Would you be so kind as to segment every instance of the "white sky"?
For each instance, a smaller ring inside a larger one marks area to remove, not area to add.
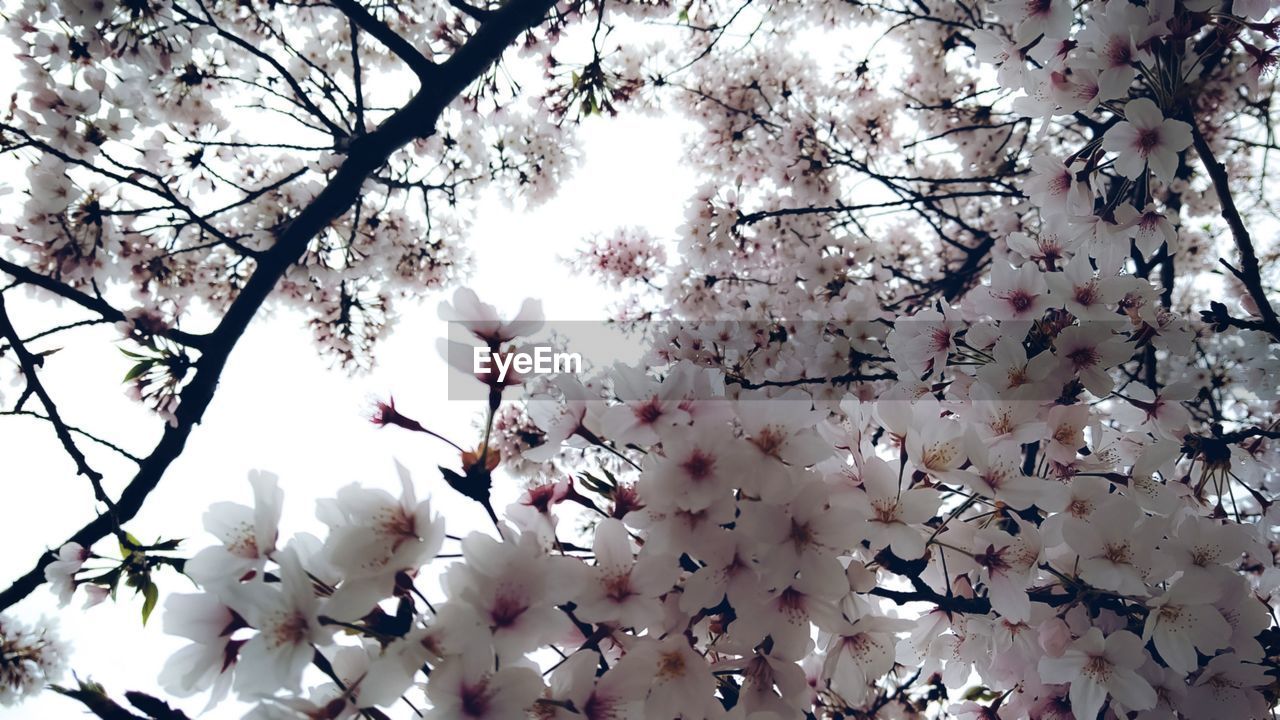
[[[317,355],[301,314],[272,311],[257,318],[233,354],[206,417],[130,529],[141,541],[187,536],[189,553],[214,542],[202,529],[201,515],[213,501],[252,502],[246,472],[257,467],[279,474],[286,499],[281,536],[323,529],[314,518],[315,501],[354,481],[395,491],[394,457],[412,470],[421,496],[430,494],[454,535],[487,525],[480,507],[455,495],[441,480],[435,465],[459,465],[444,444],[392,428],[379,431],[366,420],[369,398],[393,393],[401,410],[465,446],[476,441],[472,427],[483,404],[446,400],[446,369],[434,346],[447,331],[435,308],[448,294],[433,294],[401,307],[401,320],[378,350],[378,368],[357,378],[328,368],[330,361]],[[670,237],[682,222],[695,179],[682,159],[682,126],[676,121],[626,117],[618,119],[593,118],[582,127],[582,166],[553,200],[530,211],[509,210],[495,195],[485,199],[471,237],[460,239],[474,250],[474,273],[467,283],[487,301],[512,314],[524,297],[541,298],[551,320],[603,320],[610,295],[590,278],[571,275],[560,260],[590,234],[626,225],[645,226],[659,237]],[[49,428],[41,422],[0,417],[0,482],[4,487],[0,581],[4,585],[27,570],[43,548],[55,545],[93,516],[88,480],[77,477]],[[45,615],[59,617],[62,636],[74,645],[72,667],[77,673],[101,683],[121,702],[126,689],[162,695],[154,681],[166,658],[186,641],[162,634],[160,608],[145,629],[139,623],[141,600],[122,587],[120,601],[81,612],[82,593],[63,611],[45,587],[9,612],[25,620]],[[81,333],[48,361],[42,375],[67,422],[100,432],[139,455],[153,445],[160,421],[125,398],[121,380],[130,363],[115,350],[119,335],[105,328]],[[0,720],[80,717],[84,710],[71,700],[47,692],[15,708],[0,708]],[[82,443],[92,462],[109,476],[108,491],[117,492],[128,479],[130,464]],[[53,311],[49,306],[13,301],[12,315],[24,335],[36,330]],[[164,570],[156,578],[163,594],[193,591],[189,580]],[[229,701],[203,717],[219,720],[242,717],[246,707]],[[206,701],[199,696],[173,704],[195,717]],[[514,483],[495,489],[498,508],[510,501]],[[3,387],[0,392],[12,399],[19,389]]]

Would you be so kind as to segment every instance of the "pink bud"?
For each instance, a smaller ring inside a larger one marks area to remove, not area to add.
[[[420,431],[422,428],[420,424],[404,415],[397,410],[393,398],[389,398],[387,402],[377,401],[369,419],[375,425],[381,427],[392,425],[414,431]]]

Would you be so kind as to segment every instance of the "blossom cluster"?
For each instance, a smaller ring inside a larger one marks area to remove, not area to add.
[[[58,679],[65,670],[68,658],[68,649],[58,637],[53,626],[46,621],[31,626],[10,617],[0,616],[0,706],[11,706],[40,691],[49,683]]]
[[[334,178],[339,165],[402,103],[405,84],[413,80],[400,58],[346,19],[350,5],[263,6],[248,20],[238,6],[193,2],[97,2],[29,0],[5,8],[4,41],[20,63],[10,110],[0,122],[0,150],[11,173],[25,177],[24,192],[0,226],[5,253],[24,267],[77,290],[123,288],[166,331],[179,327],[206,331],[204,309],[224,313],[297,209],[314,201]],[[524,79],[497,77],[481,89],[453,99],[436,127],[394,154],[360,190],[358,202],[325,227],[274,295],[281,304],[303,311],[319,347],[345,366],[368,367],[374,346],[388,331],[400,301],[456,280],[470,265],[469,251],[457,238],[468,231],[476,202],[488,186],[513,202],[539,203],[570,175],[576,157],[572,127],[563,127],[548,111],[512,100]],[[441,60],[477,31],[477,23],[432,1],[403,6],[386,21],[425,57]],[[136,376],[134,394],[170,417],[184,375],[159,362],[155,372]],[[561,13],[554,27],[527,36],[521,52],[535,58],[550,51],[547,37],[581,18],[577,13]]]
[[[924,672],[935,695],[978,687],[991,706],[957,701],[950,712],[1013,717],[1096,717],[1104,708],[1116,717],[1266,717],[1269,649],[1259,641],[1272,622],[1264,599],[1278,579],[1270,561],[1271,521],[1246,522],[1269,476],[1238,449],[1212,461],[1180,457],[1192,419],[1173,392],[1102,420],[1096,399],[1112,394],[1110,371],[1135,351],[1113,323],[1064,326],[1030,359],[1023,341],[940,315],[900,321],[885,341],[904,377],[948,373],[943,391],[926,381],[896,381],[879,400],[822,401],[797,388],[743,389],[718,370],[678,360],[656,374],[622,366],[607,373],[604,395],[567,376],[529,397],[524,457],[579,468],[562,479],[532,484],[491,531],[451,537],[402,467],[400,497],[352,485],[316,508],[330,534],[279,540],[281,494],[272,475],[254,474],[255,506],[219,504],[206,515],[206,525],[222,542],[190,558],[184,570],[205,592],[168,598],[164,626],[193,642],[168,665],[162,680],[179,697],[204,690],[262,700],[252,717],[349,717],[364,709],[425,701],[425,717],[803,718],[806,713],[914,713],[924,698],[909,680]],[[509,342],[537,319],[505,323],[467,291],[441,313],[466,324],[479,340]],[[488,505],[489,458],[463,454],[464,474],[453,473],[454,488]],[[333,681],[301,693],[305,668],[315,661]],[[437,579],[426,569],[448,541],[459,548]],[[412,430],[422,427],[388,405],[376,421]],[[575,511],[593,527],[581,544],[563,519]],[[1064,312],[1069,301],[1049,294],[1042,305]]]
[[[1280,643],[1273,617],[1280,577],[1277,567],[1280,326],[1267,296],[1265,218],[1234,200],[1230,182],[1259,182],[1248,153],[1224,153],[1269,91],[1276,24],[1264,2],[1042,2],[946,3],[924,15],[917,4],[779,3],[751,22],[858,25],[890,6],[910,68],[898,84],[875,83],[871,60],[825,75],[782,30],[731,51],[699,33],[700,62],[623,52],[599,58],[574,81],[589,107],[675,103],[699,128],[689,160],[703,179],[666,265],[664,243],[634,230],[607,236],[576,259],[658,316],[645,365],[550,379],[476,377],[489,391],[480,441],[464,448],[385,402],[374,421],[452,444],[461,465],[440,474],[493,528],[452,536],[402,467],[400,496],[352,485],[316,508],[326,536],[280,534],[282,496],[272,475],[253,475],[254,505],[218,504],[205,517],[218,542],[181,565],[202,591],[165,600],[165,629],[190,640],[161,678],[170,693],[256,701],[250,718],[346,718],[408,706],[426,718],[917,718],[1266,718],[1277,704]],[[510,323],[465,289],[440,312],[497,352],[542,324],[534,302]],[[83,585],[84,548],[67,547],[48,574],[65,599]],[[685,11],[689,28],[727,29],[735,20],[699,3]],[[515,476],[527,482],[518,500],[502,509],[493,501]]]

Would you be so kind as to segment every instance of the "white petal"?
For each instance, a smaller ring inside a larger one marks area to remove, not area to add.
[[[1102,686],[1090,679],[1078,676],[1071,681],[1069,692],[1073,716],[1081,720],[1093,720],[1097,718],[1106,697],[1106,691]]]
[[[1155,707],[1157,700],[1156,692],[1148,682],[1131,669],[1115,668],[1108,684],[1109,689],[1114,698],[1130,710],[1145,710]]]
[[[1137,128],[1142,129],[1156,128],[1160,126],[1164,119],[1163,115],[1156,104],[1148,98],[1138,98],[1127,103],[1124,109],[1125,119]]]

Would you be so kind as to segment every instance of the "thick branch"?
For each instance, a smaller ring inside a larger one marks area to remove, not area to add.
[[[346,157],[326,187],[280,231],[276,244],[258,258],[258,266],[202,350],[194,378],[182,393],[175,424],[166,427],[162,438],[115,503],[121,524],[135,516],[172,462],[180,455],[195,424],[199,423],[210,402],[231,351],[276,284],[303,255],[311,239],[349,209],[357,200],[363,184],[395,151],[419,137],[430,135],[443,109],[485,72],[520,34],[539,24],[556,0],[512,0],[494,13],[469,41],[434,73],[432,82],[426,85],[404,106],[371,133],[353,140]],[[33,569],[0,594],[0,611],[10,607],[43,583],[43,571],[53,557],[46,553]],[[87,547],[112,533],[112,521],[101,515],[67,539]]]
[[[409,42],[372,14],[355,0],[331,0],[332,4],[358,26],[374,37],[411,68],[425,84],[437,70],[437,66],[424,56]]]
[[[867,593],[891,600],[899,605],[917,602],[931,603],[944,612],[952,613],[984,615],[993,611],[989,598],[983,597],[964,597],[956,595],[944,595],[935,591],[918,578],[912,578],[914,591],[902,591],[879,587],[872,588]],[[1055,592],[1056,588],[1052,588],[1032,590],[1028,593],[1031,601],[1055,607],[1069,604],[1077,599],[1074,593]]]

